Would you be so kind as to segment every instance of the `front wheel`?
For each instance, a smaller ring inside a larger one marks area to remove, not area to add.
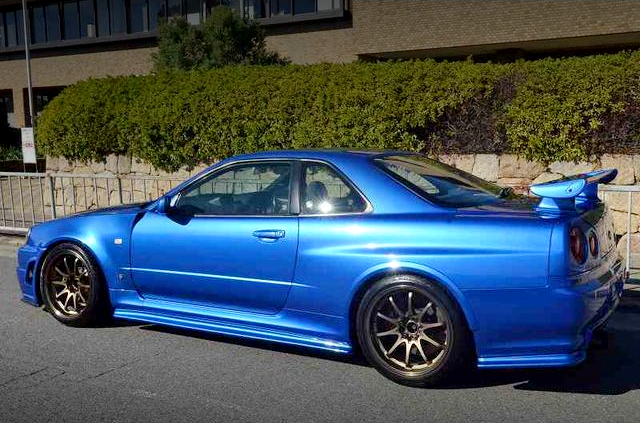
[[[47,310],[58,320],[66,324],[78,326],[88,326],[94,324],[107,315],[107,298],[99,268],[93,257],[77,244],[65,243],[55,246],[45,257],[40,274],[40,287],[44,304]]]
[[[357,334],[359,343],[366,358],[380,373],[397,382],[413,386],[429,386],[439,383],[466,364],[466,360],[469,356],[470,336],[464,319],[457,305],[441,287],[431,282],[412,275],[393,275],[380,280],[373,284],[363,297],[357,315]]]

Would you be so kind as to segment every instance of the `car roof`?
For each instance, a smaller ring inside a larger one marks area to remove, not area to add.
[[[339,158],[353,158],[364,159],[392,154],[397,155],[415,154],[404,151],[388,150],[368,150],[346,149],[300,149],[298,150],[279,150],[265,151],[234,156],[232,159],[236,160],[240,159],[245,160],[254,160],[275,158],[304,159],[329,160]]]

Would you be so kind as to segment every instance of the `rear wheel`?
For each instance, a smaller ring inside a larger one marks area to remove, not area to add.
[[[466,364],[465,360],[469,357],[469,333],[464,319],[457,305],[441,287],[431,282],[412,275],[394,275],[376,282],[364,295],[357,314],[357,332],[359,344],[366,358],[379,372],[391,379],[404,384],[415,386],[427,386],[439,383]]]
[[[40,273],[40,287],[44,304],[47,310],[58,320],[68,325],[87,326],[94,324],[107,315],[107,298],[99,268],[92,256],[79,246],[71,243],[64,243],[53,248],[46,256]]]

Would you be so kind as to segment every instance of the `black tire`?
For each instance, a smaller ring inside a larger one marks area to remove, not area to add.
[[[439,384],[452,378],[457,371],[467,368],[474,356],[471,335],[463,315],[457,304],[442,287],[428,280],[412,275],[392,275],[377,281],[364,294],[357,311],[356,324],[357,337],[362,353],[370,364],[386,377],[404,385],[425,387]]]
[[[65,324],[73,326],[93,326],[103,322],[109,317],[110,311],[108,296],[100,268],[91,254],[81,247],[72,243],[64,243],[56,246],[47,253],[39,273],[39,284],[41,296],[46,309],[59,321]]]

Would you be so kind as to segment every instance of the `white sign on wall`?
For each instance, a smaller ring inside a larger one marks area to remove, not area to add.
[[[21,128],[22,136],[22,149],[23,163],[30,163],[35,164],[37,163],[34,136],[33,128]]]

